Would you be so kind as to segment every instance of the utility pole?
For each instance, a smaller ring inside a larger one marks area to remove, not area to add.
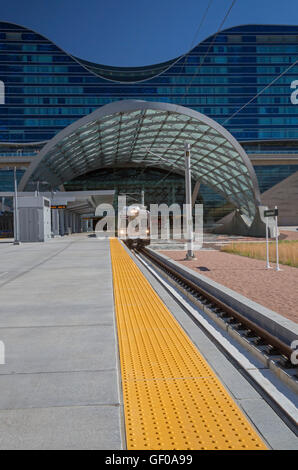
[[[184,150],[185,154],[185,182],[186,204],[186,214],[187,236],[187,249],[186,260],[194,260],[196,259],[193,252],[193,229],[192,206],[192,201],[191,174],[190,151],[190,144],[185,142]],[[154,153],[146,147],[147,152],[153,155],[158,157],[162,160],[166,160],[162,157]]]
[[[281,270],[279,266],[279,252],[278,237],[279,239],[278,232],[278,209],[276,205],[275,208],[275,219],[276,243],[276,271],[280,271]]]
[[[14,200],[14,245],[20,245],[19,236],[19,223],[18,204],[17,185],[16,167],[14,167],[14,193],[15,191]]]
[[[193,229],[192,206],[192,199],[191,176],[190,152],[190,144],[185,143],[185,182],[186,204],[186,215],[187,237],[187,249],[186,260],[191,260],[195,259],[193,251]]]
[[[266,269],[271,269],[269,258],[269,236],[268,217],[266,217]]]

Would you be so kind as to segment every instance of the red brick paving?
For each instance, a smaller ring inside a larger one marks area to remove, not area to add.
[[[162,251],[164,255],[168,256],[186,266],[241,294],[266,307],[298,323],[298,268],[281,265],[282,271],[277,272],[273,269],[267,270],[265,261],[248,258],[237,255],[221,252],[217,250],[211,251],[205,250],[196,252],[197,261],[184,261],[186,251]],[[275,264],[271,265],[275,268]]]

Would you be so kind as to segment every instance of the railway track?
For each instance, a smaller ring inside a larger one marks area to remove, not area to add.
[[[148,265],[164,279],[168,282],[194,305],[198,307],[206,313],[221,326],[226,329],[228,325],[229,333],[232,330],[237,333],[232,338],[242,339],[241,344],[246,344],[246,349],[254,354],[259,360],[262,355],[264,364],[268,365],[268,361],[275,364],[272,370],[280,380],[288,386],[294,393],[298,393],[298,367],[292,364],[291,359],[293,349],[287,344],[250,319],[246,318],[244,312],[237,311],[208,292],[200,286],[193,282],[162,260],[153,251],[146,248],[137,249],[131,250],[143,264]],[[275,400],[274,407],[282,418],[297,432],[297,421],[289,412],[279,408],[278,400]],[[272,404],[270,396],[266,399]]]
[[[257,345],[261,345],[268,355],[280,355],[281,364],[285,367],[292,367],[291,360],[293,349],[288,345],[252,321],[248,319],[242,314],[206,291],[201,287],[191,281],[163,262],[151,252],[144,248],[136,252],[150,260],[173,280],[181,288],[185,290],[189,293],[197,300],[206,307],[211,310],[219,317],[231,325],[245,336],[249,337]],[[298,375],[298,368],[296,368]]]

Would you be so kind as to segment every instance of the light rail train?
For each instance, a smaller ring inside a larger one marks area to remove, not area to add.
[[[133,205],[129,206],[124,206],[120,212],[119,217],[118,237],[126,242],[129,248],[138,247],[144,246],[150,244],[150,213],[144,206]]]

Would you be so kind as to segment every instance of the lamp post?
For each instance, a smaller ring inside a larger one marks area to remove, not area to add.
[[[14,245],[20,245],[19,236],[19,223],[18,204],[17,185],[16,167],[14,167],[14,193],[15,191],[14,200]]]
[[[193,250],[193,230],[192,207],[192,198],[191,175],[190,148],[190,144],[185,142],[184,150],[185,162],[185,184],[186,206],[186,221],[187,243],[187,252],[185,260],[196,260]],[[164,160],[164,158],[154,153],[146,147],[147,152],[153,155],[158,157]]]
[[[186,204],[186,221],[187,229],[186,227],[187,237],[187,249],[186,260],[191,260],[195,259],[193,251],[193,230],[192,207],[192,199],[191,176],[190,153],[190,144],[185,143],[185,182]]]
[[[271,269],[269,258],[269,232],[268,221],[268,217],[266,217],[266,269]]]
[[[280,271],[281,270],[279,266],[279,252],[278,237],[279,239],[278,232],[278,209],[276,205],[275,208],[275,222],[276,240],[276,271]]]

